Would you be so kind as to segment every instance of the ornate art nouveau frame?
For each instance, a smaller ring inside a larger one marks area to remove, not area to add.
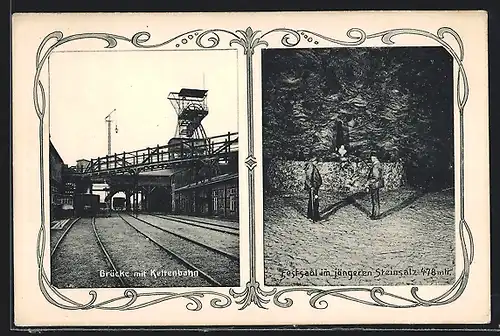
[[[37,249],[38,281],[40,290],[48,302],[64,310],[135,310],[179,298],[188,299],[186,310],[197,311],[204,308],[203,299],[208,296],[211,307],[220,309],[235,305],[241,310],[253,305],[265,309],[273,306],[283,308],[291,307],[295,303],[287,295],[293,292],[304,292],[308,295],[310,308],[317,309],[327,309],[326,297],[331,296],[353,301],[365,305],[398,308],[424,307],[446,305],[458,299],[466,288],[474,256],[474,245],[472,233],[465,219],[464,154],[464,115],[469,92],[466,70],[463,65],[464,55],[464,46],[460,36],[453,28],[441,27],[436,33],[415,29],[394,29],[372,33],[356,28],[349,29],[345,40],[331,38],[312,31],[278,28],[263,32],[249,27],[244,30],[229,31],[224,29],[192,30],[178,35],[161,43],[148,44],[151,37],[148,32],[140,32],[128,37],[106,33],[85,33],[65,36],[59,30],[48,34],[40,44],[35,57],[36,69],[33,85],[33,99],[35,111],[39,121],[39,140],[41,200],[40,216],[41,224],[38,232]],[[396,45],[393,38],[403,35],[416,35],[429,39],[446,49],[453,58],[458,80],[456,91],[456,109],[460,124],[459,135],[459,175],[460,187],[457,192],[460,200],[458,227],[463,264],[463,269],[453,285],[436,298],[424,299],[418,293],[419,287],[413,287],[406,296],[395,294],[381,287],[342,287],[330,289],[303,287],[265,289],[261,287],[257,273],[258,262],[257,258],[256,229],[256,198],[260,197],[257,193],[256,178],[257,168],[262,163],[255,150],[256,120],[254,94],[254,55],[259,49],[269,47],[269,40],[272,36],[280,38],[280,47],[293,48],[301,44],[314,47],[321,42],[322,46],[362,46],[366,41],[379,39],[386,46]],[[201,50],[219,47],[240,49],[245,57],[246,83],[246,102],[247,148],[240,148],[245,163],[248,195],[248,214],[242,213],[248,217],[249,275],[244,288],[230,288],[227,293],[216,290],[199,290],[195,288],[190,291],[164,290],[145,292],[131,288],[124,291],[122,295],[111,299],[101,300],[98,291],[93,289],[89,291],[90,298],[84,302],[79,302],[62,293],[50,283],[44,262],[47,238],[45,200],[46,191],[45,174],[46,157],[44,120],[47,116],[47,95],[41,74],[51,53],[61,46],[81,39],[97,39],[106,42],[104,49],[113,49],[120,43],[129,44],[138,49],[153,49],[167,46],[175,49],[194,45]],[[451,40],[456,46],[452,47]]]

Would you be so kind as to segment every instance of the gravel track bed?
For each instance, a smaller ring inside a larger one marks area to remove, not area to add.
[[[157,245],[138,232],[117,215],[109,218],[96,218],[96,228],[102,242],[119,271],[130,272],[123,279],[128,286],[133,287],[191,287],[208,286],[209,282],[198,276],[174,276],[171,274],[161,274],[160,271],[170,272],[179,271],[183,272],[190,270]]]
[[[98,275],[100,269],[108,271],[112,270],[98,244],[92,227],[90,218],[83,218],[76,222],[62,241],[52,258],[51,265],[51,276],[52,284],[59,288],[107,288],[120,287],[119,281],[114,278],[102,278]]]
[[[63,229],[50,229],[50,251],[52,252],[57,242],[64,233],[69,226],[75,221],[77,220],[76,218],[72,218],[64,227]]]
[[[57,242],[63,234],[65,230],[55,230],[51,229],[50,232],[50,251],[52,252]]]
[[[232,234],[234,235],[238,235],[239,229],[237,229],[216,223],[210,223],[195,219],[191,219],[174,217],[166,215],[156,215],[155,217],[163,218],[171,221],[178,222],[192,226],[198,227],[209,230]]]
[[[161,216],[177,218],[181,219],[197,221],[213,224],[223,225],[231,228],[238,229],[239,229],[239,222],[236,221],[224,220],[194,216],[178,215],[163,215]]]
[[[122,216],[138,229],[150,236],[156,241],[160,242],[164,246],[216,280],[223,286],[232,287],[239,286],[240,279],[239,274],[239,261],[231,259],[226,256],[190,242],[147,224],[129,215]]]
[[[188,224],[178,222],[164,218],[148,215],[139,215],[139,218],[158,226],[178,234],[231,254],[237,257],[239,254],[239,237],[235,235],[221,232]]]

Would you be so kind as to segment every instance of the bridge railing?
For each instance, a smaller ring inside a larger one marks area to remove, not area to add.
[[[83,173],[88,174],[116,171],[122,171],[138,167],[158,164],[162,164],[188,161],[193,159],[208,158],[215,156],[220,157],[225,157],[230,153],[238,150],[238,133],[227,133],[227,134],[206,138],[203,142],[195,143],[188,141],[172,144],[162,146],[150,147],[144,149],[128,152],[118,153],[94,159],[91,159],[90,163]]]

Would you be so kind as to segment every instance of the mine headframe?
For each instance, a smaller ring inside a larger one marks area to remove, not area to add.
[[[207,136],[202,124],[202,120],[208,115],[207,96],[207,90],[184,88],[177,92],[170,92],[168,97],[177,114],[177,124],[174,137],[169,140],[169,154],[171,159],[191,158],[204,155],[208,150],[208,143]]]
[[[177,92],[173,92],[169,93],[168,97],[177,114],[178,118],[175,138],[206,138],[206,134],[201,123],[204,118],[208,115],[207,96],[208,89],[206,90],[184,88]]]

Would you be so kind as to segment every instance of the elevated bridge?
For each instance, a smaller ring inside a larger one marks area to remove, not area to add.
[[[128,152],[118,153],[90,159],[77,161],[77,166],[67,169],[65,176],[66,183],[74,185],[74,194],[92,194],[96,184],[105,184],[106,195],[104,201],[108,204],[117,192],[125,193],[127,210],[138,208],[139,204],[147,210],[169,212],[178,210],[192,212],[204,211],[210,213],[220,211],[219,204],[223,204],[224,214],[228,211],[237,213],[235,205],[226,209],[228,204],[234,204],[238,161],[238,133],[228,133],[208,138],[201,121],[208,115],[207,90],[183,88],[178,92],[171,92],[168,97],[177,114],[178,118],[175,134],[166,145],[146,148]]]
[[[226,133],[228,134],[201,139],[183,139],[179,138],[177,142],[171,142],[166,145],[147,148],[129,152],[118,153],[92,159],[86,167],[79,169],[73,169],[72,173],[77,176],[86,177],[92,177],[92,180],[99,180],[108,176],[123,175],[137,175],[142,172],[191,167],[199,162],[205,165],[215,165],[226,163],[238,153],[238,133]]]

